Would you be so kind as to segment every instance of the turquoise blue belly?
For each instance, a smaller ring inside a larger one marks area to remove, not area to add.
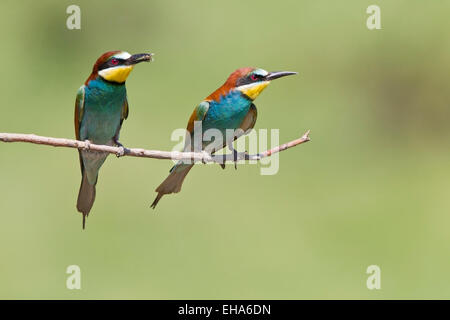
[[[220,130],[224,135],[227,129],[235,129],[239,128],[248,112],[251,105],[251,101],[243,97],[240,92],[233,92],[222,98],[219,102],[213,101],[211,102],[206,116],[202,123],[203,131],[213,128]]]

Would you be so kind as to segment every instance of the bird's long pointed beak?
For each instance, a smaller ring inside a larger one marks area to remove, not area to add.
[[[279,78],[291,75],[299,74],[297,72],[285,71],[273,71],[275,72],[271,72],[264,78],[268,81],[270,81]]]
[[[147,62],[152,61],[153,55],[155,54],[151,53],[142,53],[140,54],[135,54],[126,60],[126,64],[130,65],[134,65],[139,63],[142,62]]]

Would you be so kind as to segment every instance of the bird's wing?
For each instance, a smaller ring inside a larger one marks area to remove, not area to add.
[[[117,129],[114,137],[114,141],[118,141],[119,140],[119,136],[123,121],[128,118],[129,108],[128,102],[126,96],[121,111],[120,123]]]
[[[129,110],[129,105],[126,97],[122,108],[122,110],[120,123],[121,125],[123,121],[128,118]]]
[[[256,122],[257,116],[257,111],[256,106],[252,103],[247,114],[241,124],[240,127],[244,132],[253,128]],[[240,137],[242,135],[241,133]]]
[[[198,105],[194,110],[188,122],[187,128],[188,134],[192,136],[194,129],[194,121],[200,121],[204,120],[208,111],[210,104],[208,101],[204,101]],[[240,126],[243,131],[234,138],[234,140],[247,133],[247,131],[253,128],[256,122],[257,116],[257,111],[256,106],[252,103],[247,114],[244,118]],[[224,141],[223,147],[227,146],[226,145],[226,141]],[[186,150],[186,145],[185,148]]]
[[[186,151],[190,151],[191,148],[192,150],[191,142],[194,132],[194,125],[195,121],[203,121],[205,118],[208,111],[210,105],[209,101],[204,100],[200,103],[194,110],[188,122],[184,149]]]
[[[76,139],[80,141],[80,130],[82,118],[83,118],[85,101],[85,87],[84,85],[79,88],[79,89],[77,93],[75,105],[75,112],[74,119],[75,129]],[[83,163],[82,154],[81,150],[77,150],[79,151],[79,157],[81,172],[83,176],[84,171],[84,167]]]
[[[85,85],[82,85],[77,92],[75,106],[74,123],[75,127],[76,139],[80,141],[80,130],[82,118],[83,118],[85,101]]]
[[[194,122],[197,121],[203,121],[208,111],[210,105],[209,101],[203,101],[195,108],[188,122],[187,129],[187,131],[191,134],[193,133],[194,127]]]

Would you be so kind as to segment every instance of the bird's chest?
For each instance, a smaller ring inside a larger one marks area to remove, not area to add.
[[[251,105],[251,101],[245,98],[239,93],[234,93],[221,98],[219,102],[213,101],[211,102],[206,116],[203,122],[203,130],[214,128],[223,131],[227,129],[235,129],[239,128],[243,120],[247,114]]]
[[[114,136],[119,128],[122,110],[126,97],[125,88],[111,88],[94,88],[86,92],[85,99],[84,113],[80,130],[80,135],[82,139],[87,139],[95,143],[102,144],[108,143]]]

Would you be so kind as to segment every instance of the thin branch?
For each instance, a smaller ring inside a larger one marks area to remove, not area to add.
[[[211,162],[222,163],[226,161],[253,160],[259,160],[309,141],[309,129],[302,137],[271,149],[259,154],[250,155],[245,152],[235,154],[217,155],[211,155],[206,152],[188,152],[149,150],[138,148],[126,148],[122,149],[118,147],[103,145],[98,145],[82,141],[68,139],[39,136],[32,134],[0,133],[0,141],[7,142],[22,142],[47,145],[57,147],[64,147],[101,152],[105,152],[113,154],[121,154],[123,150],[123,156],[141,157],[159,159],[188,160],[206,163]]]

